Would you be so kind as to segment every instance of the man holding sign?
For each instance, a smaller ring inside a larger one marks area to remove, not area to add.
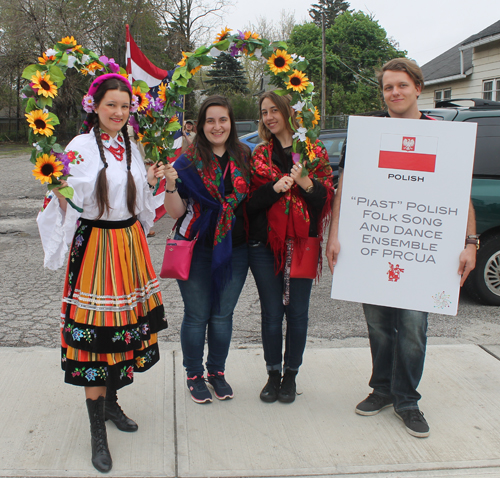
[[[426,437],[430,434],[428,425],[418,406],[418,401],[422,396],[416,391],[423,372],[427,339],[426,335],[428,312],[368,304],[362,304],[368,327],[373,369],[369,384],[374,392],[356,406],[355,412],[364,416],[374,415],[393,404],[396,415],[405,423],[408,433],[417,437]],[[405,58],[398,58],[387,62],[377,74],[378,79],[388,111],[383,117],[432,120],[419,111],[417,101],[424,84],[422,71],[414,62]],[[378,168],[403,169],[398,167],[401,154],[394,150],[415,152],[411,159],[416,163],[411,170],[434,172],[436,146],[432,144],[432,138],[427,138],[427,144],[418,143],[422,150],[415,151],[415,138],[407,137],[400,138],[398,148],[392,146],[395,135],[386,135],[382,138]],[[340,210],[346,145],[345,144],[339,168],[341,172],[332,208],[332,218],[326,252],[332,274],[340,251],[340,243],[338,238]],[[458,274],[461,275],[461,286],[465,281],[468,275],[475,267],[477,239],[475,235],[475,215],[472,205],[469,201],[466,245],[460,254]],[[389,281],[397,282],[405,270],[394,261],[387,273]]]

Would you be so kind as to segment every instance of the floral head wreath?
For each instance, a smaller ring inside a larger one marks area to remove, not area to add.
[[[82,102],[82,106],[84,110],[88,113],[94,112],[95,104],[94,100],[94,96],[98,89],[101,84],[107,80],[113,78],[117,79],[121,81],[126,85],[132,96],[131,113],[136,112],[138,107],[138,100],[137,96],[133,94],[133,88],[128,79],[123,76],[119,74],[113,73],[108,73],[97,77],[92,83],[87,94],[83,97]]]

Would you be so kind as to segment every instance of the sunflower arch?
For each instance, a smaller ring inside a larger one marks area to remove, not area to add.
[[[174,72],[171,82],[160,84],[157,99],[150,95],[148,85],[143,81],[134,81],[133,86],[133,101],[138,110],[131,115],[130,121],[145,148],[146,157],[154,161],[164,161],[174,156],[174,133],[181,128],[177,115],[180,108],[178,100],[181,95],[189,94],[192,90],[188,85],[189,81],[201,67],[211,65],[222,52],[228,52],[233,56],[245,54],[254,60],[266,59],[265,71],[271,78],[271,83],[278,88],[275,92],[281,95],[290,94],[299,125],[293,136],[293,151],[300,154],[301,161],[314,157],[314,143],[320,133],[318,109],[312,104],[313,84],[306,76],[305,71],[309,63],[305,58],[288,53],[286,42],[271,42],[250,31],[231,34],[232,30],[225,28],[216,37],[214,43],[199,48],[193,52],[182,52],[183,57]],[[62,180],[68,178],[69,164],[78,161],[78,157],[69,157],[55,140],[54,127],[60,123],[57,116],[49,110],[68,69],[74,68],[84,75],[111,73],[127,74],[114,60],[97,54],[79,45],[73,37],[65,37],[52,48],[44,52],[38,63],[27,67],[22,76],[30,82],[22,91],[23,103],[30,128],[29,140],[34,146],[30,160],[35,166],[32,174],[50,189],[60,185]],[[72,198],[72,188],[65,188],[60,190],[68,199]],[[83,103],[84,109],[90,105]]]

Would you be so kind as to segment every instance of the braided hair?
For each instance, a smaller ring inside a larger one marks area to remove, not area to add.
[[[95,137],[99,150],[100,156],[104,166],[98,173],[95,188],[96,200],[99,214],[96,219],[99,220],[110,209],[106,171],[108,164],[105,157],[104,148],[100,134],[99,121],[98,115],[94,112],[88,113],[85,122],[89,128],[93,127]],[[126,150],[127,178],[127,208],[131,215],[135,217],[136,193],[136,185],[131,172],[131,166],[132,156],[130,140],[126,124],[121,128],[121,133],[124,138]],[[108,90],[115,90],[124,91],[128,93],[131,99],[130,91],[122,81],[113,78],[105,81],[100,85],[94,96],[94,101],[97,106],[100,103]]]

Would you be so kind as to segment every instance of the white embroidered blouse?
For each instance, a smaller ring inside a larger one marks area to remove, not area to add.
[[[104,167],[93,130],[88,134],[83,134],[76,137],[68,144],[66,151],[72,159],[70,166],[70,176],[67,181],[74,190],[73,203],[84,210],[80,213],[68,204],[66,213],[60,208],[58,199],[52,192],[47,195],[45,206],[38,215],[37,222],[45,254],[44,267],[55,270],[63,266],[65,256],[73,239],[79,217],[94,220],[99,216],[94,189],[98,173]],[[103,141],[105,155],[108,166],[106,173],[110,208],[100,219],[107,221],[122,221],[132,217],[126,205],[127,177],[126,151],[122,161],[117,160],[109,148],[125,147],[123,137],[119,134],[115,137]],[[153,225],[157,200],[153,196],[149,187],[145,167],[137,146],[132,141],[131,145],[132,155],[131,170],[137,189],[135,212],[147,235]]]

